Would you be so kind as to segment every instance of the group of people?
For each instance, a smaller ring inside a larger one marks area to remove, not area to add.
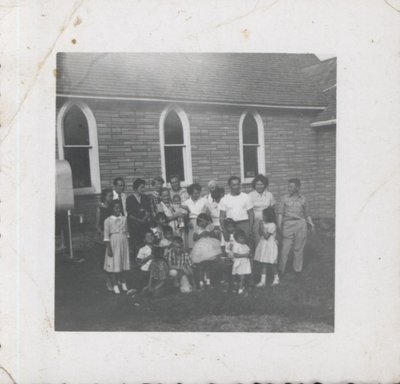
[[[202,197],[202,188],[197,182],[186,188],[182,188],[178,175],[169,179],[170,188],[165,187],[165,181],[159,176],[152,181],[153,192],[145,193],[146,181],[138,178],[133,183],[133,193],[126,196],[124,179],[119,177],[114,180],[112,189],[103,189],[97,213],[97,229],[106,246],[104,268],[107,273],[107,288],[117,294],[123,291],[130,291],[127,285],[127,274],[133,262],[141,271],[134,277],[142,281],[141,292],[157,296],[163,295],[174,287],[182,292],[189,292],[226,281],[229,290],[236,290],[239,295],[246,294],[250,281],[258,287],[266,287],[268,268],[272,271],[272,286],[278,285],[285,271],[289,253],[293,249],[293,269],[297,274],[302,271],[304,249],[308,226],[313,230],[314,224],[308,212],[306,198],[300,193],[301,181],[295,178],[288,180],[288,191],[276,206],[273,195],[268,189],[268,178],[263,175],[257,175],[252,182],[253,190],[248,194],[241,191],[241,179],[232,175],[228,180],[229,193],[213,179],[208,184],[208,193]],[[257,263],[260,267],[260,281],[254,282],[254,270]],[[277,236],[281,238],[279,250]]]

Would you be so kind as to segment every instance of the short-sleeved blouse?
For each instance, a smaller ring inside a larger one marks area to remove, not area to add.
[[[255,217],[261,219],[263,210],[267,208],[275,205],[275,201],[273,195],[270,191],[266,190],[264,190],[261,194],[254,190],[249,193],[250,197],[254,207],[253,206]]]
[[[194,201],[190,198],[183,203],[183,206],[187,207],[189,210],[189,218],[192,219],[196,219],[199,214],[205,212],[206,210],[206,199],[204,198],[199,198],[198,200]]]

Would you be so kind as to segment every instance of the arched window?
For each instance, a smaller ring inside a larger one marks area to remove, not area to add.
[[[96,193],[100,192],[99,162],[98,155],[97,132],[95,119],[93,114],[86,104],[79,102],[67,102],[60,110],[57,120],[57,126],[59,158],[67,160],[71,167],[74,192],[79,193]]]
[[[172,175],[178,175],[184,186],[192,183],[191,147],[190,140],[190,131],[188,118],[182,109],[176,106],[169,106],[162,112],[160,120],[160,134],[161,156],[162,170],[164,178],[168,181]]]
[[[240,148],[241,170],[241,177],[244,182],[249,182],[258,174],[265,174],[265,163],[264,140],[264,129],[261,117],[257,112],[246,112],[241,116],[239,126]]]

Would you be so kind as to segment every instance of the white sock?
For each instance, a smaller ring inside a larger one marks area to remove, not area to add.
[[[266,283],[266,274],[262,274],[261,277],[261,283],[264,284]]]

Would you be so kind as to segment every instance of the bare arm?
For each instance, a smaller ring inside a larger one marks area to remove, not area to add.
[[[314,230],[314,224],[312,218],[309,213],[308,204],[308,203],[305,199],[303,209],[305,219],[306,217],[306,222],[310,225],[312,230]]]
[[[179,212],[177,213],[172,215],[167,217],[167,218],[169,222],[175,220],[180,217],[181,217],[185,215],[181,212]]]
[[[137,262],[141,265],[143,265],[151,259],[152,259],[153,255],[153,249],[151,249],[151,251],[150,255],[146,256],[147,257],[142,257],[144,250],[143,252],[141,247],[136,257]]]
[[[250,230],[252,231],[253,230],[254,222],[254,211],[252,207],[251,209],[247,210],[248,215],[249,219]]]
[[[154,286],[153,290],[156,290],[160,288],[165,285],[166,281],[164,280],[161,281],[157,284]]]
[[[152,259],[152,255],[150,255],[146,257],[141,259],[137,259],[139,264],[142,265],[143,265],[147,262]]]
[[[259,225],[258,233],[260,236],[264,236],[264,233],[263,222],[261,221],[260,220]]]
[[[111,257],[113,257],[112,248],[110,242],[111,233],[109,220],[106,220],[104,224],[104,243],[106,244],[108,256]]]
[[[250,254],[248,251],[246,254],[242,254],[234,253],[234,258],[249,258]]]
[[[147,212],[143,219],[138,218],[135,216],[131,214],[128,215],[128,218],[133,221],[141,224],[147,222],[147,218],[151,215],[148,213]]]
[[[224,221],[226,218],[226,211],[220,210],[220,226],[223,232],[224,231],[225,233]]]
[[[106,246],[107,250],[107,254],[109,257],[113,257],[113,254],[111,246],[110,241],[105,241]]]
[[[278,228],[281,229],[282,227],[282,223],[283,215],[279,213],[278,216]]]

